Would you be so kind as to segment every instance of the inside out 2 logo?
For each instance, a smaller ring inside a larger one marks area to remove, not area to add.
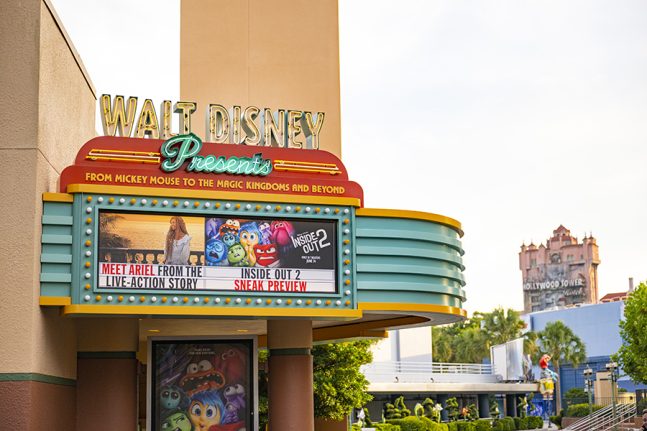
[[[305,232],[300,233],[293,237],[291,237],[294,248],[301,248],[303,254],[309,254],[313,252],[317,252],[327,247],[331,246],[331,244],[328,240],[328,233],[323,229],[319,229],[315,231]]]

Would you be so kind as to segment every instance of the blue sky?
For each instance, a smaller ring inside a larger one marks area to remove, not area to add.
[[[498,305],[522,308],[522,287],[517,255],[521,242],[542,242],[562,223],[578,237],[590,232],[598,239],[602,263],[599,268],[600,294],[626,289],[628,276],[640,281],[647,279],[647,168],[647,1],[553,0],[487,0],[401,1],[396,4],[387,1],[340,0],[340,38],[343,159],[353,179],[363,185],[368,207],[412,209],[444,214],[463,222],[468,301],[466,309],[486,311]],[[99,93],[133,95],[158,101],[179,98],[179,1],[146,1],[52,0]],[[388,174],[380,173],[376,168],[388,169]]]

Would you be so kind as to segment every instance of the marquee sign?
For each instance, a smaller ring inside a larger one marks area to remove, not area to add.
[[[60,192],[69,192],[75,189],[71,186],[81,184],[108,186],[140,187],[160,189],[225,192],[246,193],[265,193],[314,197],[349,198],[361,205],[363,194],[361,187],[356,183],[348,180],[346,169],[337,157],[325,151],[305,151],[293,149],[220,144],[203,142],[194,134],[175,136],[168,140],[107,137],[94,138],[85,144],[78,153],[74,165],[68,167],[60,174]]]
[[[337,293],[336,266],[337,241],[336,224],[330,221],[295,220],[283,217],[269,216],[261,218],[232,218],[208,216],[194,217],[99,211],[99,240],[98,289],[104,291],[119,289],[168,291],[233,292],[266,292],[280,294],[309,293]]]
[[[59,295],[61,283],[69,276],[72,310],[89,306],[98,313],[109,313],[113,306],[128,307],[147,306],[146,313],[181,314],[270,315],[274,313],[304,316],[356,316],[357,306],[355,296],[354,210],[362,205],[363,194],[359,185],[349,180],[344,166],[338,158],[328,152],[204,142],[196,135],[189,133],[162,140],[105,136],[92,139],[79,150],[74,164],[64,169],[60,177],[59,191],[73,200],[67,204],[45,202],[43,222],[43,259],[51,260],[57,272],[62,270],[61,262],[71,262],[70,276],[48,275],[41,284],[46,296],[49,289]],[[60,223],[71,223],[71,234],[62,238]],[[277,306],[286,311],[269,311]]]

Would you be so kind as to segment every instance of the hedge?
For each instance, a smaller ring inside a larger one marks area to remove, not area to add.
[[[583,417],[589,415],[589,407],[588,403],[583,403],[581,404],[574,404],[569,406],[564,416],[569,417]],[[602,408],[602,406],[596,405],[592,405],[592,411],[594,412]]]
[[[374,428],[378,431],[401,431],[401,430],[400,426],[387,423],[374,423],[370,426]]]

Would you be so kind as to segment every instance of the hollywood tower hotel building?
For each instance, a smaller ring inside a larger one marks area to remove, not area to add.
[[[592,303],[596,303],[598,299],[598,281],[597,268],[600,262],[598,248],[595,237],[588,235],[580,242],[576,237],[572,236],[568,229],[561,225],[553,231],[552,237],[538,246],[532,243],[528,245],[522,244],[519,256],[519,263],[522,273],[524,297],[524,313],[539,311],[553,307]]]

